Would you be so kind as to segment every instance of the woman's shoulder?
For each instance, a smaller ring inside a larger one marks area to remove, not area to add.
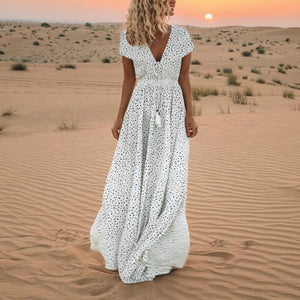
[[[124,29],[121,33],[120,39],[119,50],[119,54],[128,58],[133,59],[135,54],[134,49],[134,47],[128,43],[126,35],[126,29]]]
[[[122,40],[127,37],[126,36],[127,29],[126,28],[121,31],[121,36],[120,34],[121,40]]]
[[[174,48],[175,53],[181,57],[183,57],[189,53],[194,49],[194,45],[192,39],[192,38],[189,32],[185,27],[179,25],[175,25],[174,30],[176,38],[174,40],[174,45],[177,45]]]
[[[125,44],[127,47],[131,47],[135,48],[136,46],[131,45],[128,41],[127,38],[127,29],[125,28],[121,33],[120,39],[121,43]]]
[[[175,29],[178,33],[180,33],[184,35],[190,35],[189,31],[184,27],[180,25],[173,25]]]
[[[130,47],[128,48],[135,47],[133,46],[128,42],[127,37],[127,30],[126,28],[121,32],[120,39],[120,43],[124,45],[126,47]]]

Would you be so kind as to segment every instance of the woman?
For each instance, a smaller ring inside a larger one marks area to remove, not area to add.
[[[121,102],[117,118],[112,129],[112,135],[118,140],[111,167],[106,180],[101,207],[90,231],[91,249],[101,252],[105,260],[105,268],[119,271],[120,278],[125,283],[134,283],[152,280],[159,275],[170,273],[172,267],[182,268],[187,258],[190,244],[189,230],[185,214],[185,209],[187,190],[189,146],[189,137],[194,137],[197,133],[197,125],[192,115],[189,69],[192,51],[194,47],[190,34],[185,28],[177,25],[168,25],[165,19],[174,14],[175,0],[131,0],[125,29],[121,33],[120,44],[124,73]]]

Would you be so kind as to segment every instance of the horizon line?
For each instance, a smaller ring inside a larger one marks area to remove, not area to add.
[[[4,21],[13,22],[31,22],[33,23],[44,22],[56,24],[83,24],[87,23],[94,24],[111,24],[115,23],[116,24],[122,24],[125,22],[117,21],[108,21],[110,22],[105,21],[101,22],[101,21],[96,22],[90,21],[79,21],[63,20],[59,20],[39,19],[24,19],[4,18],[0,18],[0,22]],[[186,26],[204,28],[210,28],[237,27],[254,28],[258,27],[275,28],[300,28],[300,27],[296,26],[284,27],[280,26],[264,25],[250,26],[234,24],[236,25],[213,26],[209,25],[210,26],[201,26],[186,24],[182,24],[182,26]]]

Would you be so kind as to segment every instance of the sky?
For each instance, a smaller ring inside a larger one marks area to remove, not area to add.
[[[232,26],[236,25],[247,26],[267,26],[290,27],[300,27],[300,0],[194,0],[176,0],[175,14],[169,20],[169,24],[190,25],[206,27]],[[74,22],[78,23],[89,22],[93,23],[106,22],[125,22],[127,11],[130,0],[0,0],[0,20],[30,20],[54,22]],[[211,13],[214,17],[210,20],[205,19],[204,15]]]

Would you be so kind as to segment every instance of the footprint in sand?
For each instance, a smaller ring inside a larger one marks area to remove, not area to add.
[[[247,249],[253,246],[258,245],[259,245],[259,243],[253,240],[247,240],[245,241],[244,241],[242,245],[243,245],[243,249]]]
[[[78,232],[76,231],[67,230],[63,229],[58,229],[55,234],[58,239],[68,241],[66,242],[71,242],[75,240],[78,236]]]
[[[238,257],[235,255],[229,252],[223,251],[211,251],[213,252],[202,253],[203,256],[206,256],[206,260],[209,262],[214,263],[216,268],[230,268],[234,266],[238,260]]]
[[[227,242],[225,240],[221,239],[216,239],[211,242],[209,242],[210,245],[214,247],[222,247],[226,246]]]

